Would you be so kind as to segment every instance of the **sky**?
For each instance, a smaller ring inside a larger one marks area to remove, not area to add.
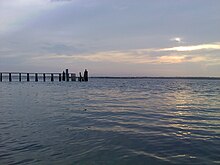
[[[80,72],[87,68],[91,76],[197,76],[220,77],[220,0],[107,0],[0,0],[0,71],[44,72],[60,72],[68,67],[71,72]]]

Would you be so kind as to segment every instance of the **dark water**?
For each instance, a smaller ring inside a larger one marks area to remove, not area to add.
[[[47,165],[52,164],[73,165],[77,164],[88,165],[131,165],[160,164],[220,164],[220,81],[214,80],[153,80],[147,79],[135,80],[93,79],[87,83],[71,82],[67,83],[51,82],[42,83],[26,82],[21,83],[17,82],[4,82],[0,83],[0,165],[21,165],[25,164],[36,165]]]

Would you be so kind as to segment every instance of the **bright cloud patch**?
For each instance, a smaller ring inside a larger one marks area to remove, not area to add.
[[[220,50],[220,43],[214,43],[212,44],[205,44],[197,45],[187,46],[183,46],[168,48],[161,49],[161,51],[181,51],[179,52],[183,51],[181,52],[187,51],[191,51],[206,50]]]
[[[103,52],[95,54],[80,56],[66,56],[65,58],[75,59],[80,60],[85,60],[97,62],[107,62],[124,63],[143,64],[171,64],[189,62],[201,62],[205,61],[209,59],[208,57],[199,56],[185,55],[163,55],[159,56],[147,55],[143,55],[131,54],[127,52],[114,52],[116,53],[110,52]],[[59,56],[56,58],[60,58]],[[63,57],[65,56],[61,56],[61,58]]]

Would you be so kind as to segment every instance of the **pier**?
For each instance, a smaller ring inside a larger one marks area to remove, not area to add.
[[[57,81],[61,82],[78,81],[82,81],[82,77],[78,77],[77,78],[76,73],[69,73],[69,70],[67,69],[61,73],[45,73],[47,72],[41,73],[21,72],[0,72],[0,82],[7,81],[11,82],[14,81],[24,82],[29,82],[31,81],[36,82],[40,81],[43,82],[50,81],[52,82]],[[88,81],[88,72],[86,69],[84,72],[84,76],[83,81]]]

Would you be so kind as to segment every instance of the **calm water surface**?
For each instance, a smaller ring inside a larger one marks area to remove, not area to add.
[[[131,165],[160,164],[196,164],[200,165],[205,164],[220,164],[220,81],[214,80],[168,80],[134,79],[127,80],[107,79],[91,79],[89,83],[70,82],[66,83],[52,82],[21,82],[4,82],[0,83],[0,165],[47,165],[51,164],[74,165]]]

